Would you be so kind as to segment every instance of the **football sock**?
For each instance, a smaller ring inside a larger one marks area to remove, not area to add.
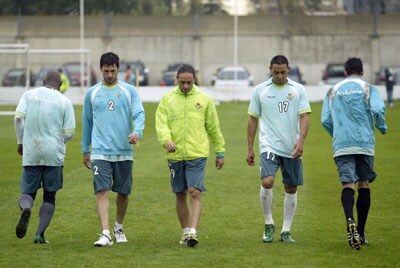
[[[110,231],[107,229],[103,229],[102,234],[104,234],[108,236],[110,236]]]
[[[261,186],[260,191],[260,199],[264,217],[265,219],[265,224],[274,224],[273,218],[272,216],[272,212],[273,192],[273,188],[269,189],[265,189],[265,188]]]
[[[346,222],[348,218],[354,219],[353,211],[354,203],[354,190],[346,187],[346,188],[343,189],[341,195],[341,200],[345,215],[346,220]]]
[[[114,229],[118,230],[119,229],[123,230],[122,229],[123,225],[116,222],[115,221]]]
[[[188,234],[190,229],[191,228],[187,227],[182,229],[183,233],[184,234]]]
[[[195,228],[190,228],[189,231],[190,234],[196,234],[197,232]]]
[[[356,204],[358,217],[358,231],[361,236],[364,236],[365,226],[367,219],[371,201],[370,198],[370,189],[368,188],[360,188],[358,191],[358,196]]]
[[[18,202],[19,205],[21,209],[29,208],[30,210],[33,206],[34,201],[33,199],[30,195],[24,194],[22,194],[19,199]]]
[[[283,221],[282,232],[289,232],[292,224],[295,213],[297,206],[297,192],[293,194],[287,193],[285,193],[284,206],[284,216]]]
[[[39,222],[37,230],[37,234],[43,235],[50,222],[55,210],[55,205],[47,202],[44,202],[41,207],[39,213]]]

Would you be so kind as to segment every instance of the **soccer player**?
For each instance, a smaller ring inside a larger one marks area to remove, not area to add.
[[[363,64],[360,58],[349,58],[345,64],[345,72],[346,78],[329,89],[323,103],[321,118],[322,125],[333,139],[333,154],[342,186],[341,199],[347,225],[348,242],[352,248],[358,250],[368,242],[365,236],[365,227],[370,206],[370,183],[374,181],[377,176],[373,169],[375,140],[374,125],[382,134],[386,134],[387,130],[385,118],[385,106],[377,88],[363,80]],[[358,197],[356,203],[358,222],[358,229],[354,219],[353,210],[355,199],[355,186],[358,182]]]
[[[221,132],[216,108],[211,98],[197,87],[194,83],[196,78],[195,70],[191,65],[182,64],[177,71],[178,86],[172,91],[163,96],[156,110],[156,130],[159,141],[164,148],[170,171],[171,186],[176,198],[176,210],[183,233],[179,244],[185,244],[190,247],[194,247],[198,243],[197,232],[201,211],[201,193],[206,190],[204,183],[204,178],[206,163],[209,153],[209,136],[214,147],[216,155],[215,165],[217,169],[221,169],[224,164],[225,143]],[[190,197],[190,208],[186,200]]]
[[[281,170],[285,192],[283,223],[279,241],[288,242],[296,242],[292,239],[290,231],[297,205],[297,186],[303,185],[302,162],[303,147],[309,128],[309,116],[311,109],[304,87],[288,78],[290,68],[288,60],[284,55],[276,55],[270,62],[270,70],[273,77],[255,87],[248,111],[249,116],[247,134],[248,145],[247,162],[249,166],[255,166],[255,155],[253,145],[258,124],[260,125],[259,136],[261,178],[260,199],[265,221],[263,237],[263,242],[273,242],[275,227],[272,212],[273,190],[275,175],[280,166]]]
[[[128,198],[132,188],[133,154],[133,144],[137,144],[142,137],[144,127],[145,115],[141,100],[135,87],[117,79],[119,64],[119,56],[111,52],[107,52],[100,57],[100,67],[103,77],[103,81],[91,87],[85,94],[82,118],[82,139],[81,143],[83,155],[83,163],[87,168],[92,170],[94,187],[97,201],[97,210],[102,232],[101,236],[93,245],[98,246],[109,246],[113,244],[109,226],[109,191],[117,192],[116,201],[117,210],[113,233],[116,243],[127,242],[127,238],[123,231],[123,223],[128,205]]]
[[[22,156],[22,162],[23,170],[21,180],[21,195],[18,201],[21,211],[21,215],[16,228],[16,234],[18,238],[23,238],[26,234],[32,207],[38,190],[43,186],[43,201],[39,213],[39,222],[34,239],[34,243],[48,243],[44,235],[46,230],[49,225],[55,210],[55,199],[57,191],[63,188],[63,176],[62,172],[66,150],[65,143],[73,137],[75,133],[75,119],[73,107],[71,101],[59,92],[61,82],[61,78],[58,72],[55,70],[47,73],[43,86],[30,90],[26,91],[19,101],[14,119],[18,146],[17,153]]]

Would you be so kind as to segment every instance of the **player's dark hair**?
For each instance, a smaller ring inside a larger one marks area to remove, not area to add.
[[[102,55],[100,59],[100,68],[103,66],[108,66],[113,65],[115,64],[119,69],[119,59],[118,55],[112,52],[107,52],[103,54]]]
[[[271,66],[274,64],[280,65],[285,64],[287,66],[289,66],[289,62],[287,58],[283,55],[278,55],[274,56],[271,60],[270,65]]]
[[[177,77],[178,79],[179,74],[184,73],[192,73],[194,78],[196,77],[196,72],[193,66],[188,64],[184,64],[180,65],[177,71],[176,79]]]
[[[347,75],[361,75],[363,71],[363,64],[360,58],[359,58],[351,57],[353,58],[348,58],[348,60],[346,61],[344,66],[347,73]]]

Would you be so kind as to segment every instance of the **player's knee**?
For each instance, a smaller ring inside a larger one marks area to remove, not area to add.
[[[192,199],[196,199],[200,198],[201,192],[199,189],[190,187],[189,190],[189,194]]]
[[[56,192],[50,192],[44,191],[43,196],[43,202],[49,203],[55,205],[55,200]]]
[[[264,177],[262,180],[262,187],[266,189],[270,189],[273,188],[274,182],[273,178],[271,177]]]

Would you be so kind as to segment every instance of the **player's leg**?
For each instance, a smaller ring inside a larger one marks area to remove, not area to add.
[[[197,245],[198,241],[197,234],[197,229],[199,224],[201,213],[202,206],[201,199],[201,193],[207,190],[204,184],[204,178],[207,159],[205,158],[200,158],[192,160],[188,161],[185,161],[185,176],[187,181],[188,189],[188,194],[190,198],[189,215],[190,220],[189,221],[190,226],[187,243],[188,247],[193,247]]]
[[[99,239],[93,244],[96,246],[109,246],[113,244],[110,232],[109,223],[109,193],[111,189],[112,185],[112,170],[111,163],[107,161],[101,160],[94,160],[92,163],[92,171],[93,175],[94,191],[96,195],[96,204],[97,212],[100,223],[102,229],[102,233]]]
[[[364,245],[368,244],[365,234],[365,227],[367,220],[371,201],[370,194],[370,185],[376,178],[376,174],[373,169],[374,157],[365,155],[357,155],[356,162],[357,162],[356,171],[359,178],[358,185],[358,196],[356,204],[358,219],[358,231],[360,236],[361,242]]]
[[[37,191],[40,187],[41,178],[42,176],[42,172],[40,168],[35,166],[24,166],[23,169],[21,179],[21,195],[19,198],[18,202],[21,212],[16,228],[16,234],[18,238],[23,238],[26,234],[32,209],[36,195]]]
[[[264,217],[265,222],[263,236],[263,241],[269,243],[273,241],[274,234],[275,228],[272,211],[273,195],[273,187],[276,173],[279,167],[279,162],[278,158],[275,154],[268,152],[260,154],[260,164],[261,168],[260,173],[261,178],[260,197],[260,201]]]
[[[354,186],[358,179],[356,172],[356,163],[354,155],[344,155],[335,157],[335,161],[342,186],[341,199],[342,204],[346,220],[347,226],[347,237],[349,245],[354,249],[360,250],[361,246],[361,243],[358,232],[356,223],[354,219],[353,208],[355,203],[354,192]]]
[[[285,191],[284,206],[283,223],[280,237],[280,241],[287,242],[296,242],[291,236],[291,227],[297,207],[297,186],[303,185],[303,180],[302,159],[296,159],[280,157],[281,167],[283,180]]]
[[[48,241],[46,240],[44,235],[45,231],[49,225],[54,214],[55,208],[55,200],[56,192],[50,192],[44,191],[43,194],[43,202],[40,208],[39,215],[39,222],[35,236],[34,243],[48,243]]]
[[[114,178],[112,191],[117,192],[116,203],[117,210],[116,213],[116,218],[113,232],[115,239],[117,243],[126,242],[128,241],[125,234],[123,230],[123,224],[127,209],[128,208],[129,196],[132,190],[133,176],[132,178],[133,162],[131,161],[121,161],[112,163],[113,169],[113,178]]]
[[[185,178],[184,161],[175,161],[169,160],[168,164],[170,171],[170,181],[172,190],[175,194],[176,200],[176,213],[182,229],[182,236],[179,242],[181,244],[186,244],[189,236],[189,210],[187,202],[187,197],[188,191],[187,186],[187,182]]]

